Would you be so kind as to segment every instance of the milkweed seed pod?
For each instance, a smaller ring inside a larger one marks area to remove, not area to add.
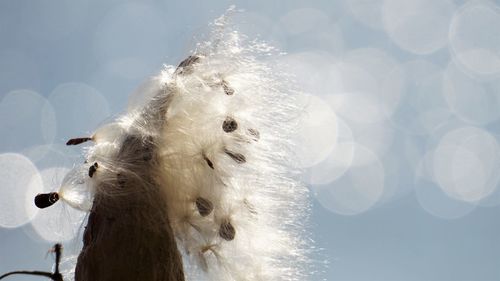
[[[166,66],[160,75],[151,79],[141,93],[142,103],[133,106],[121,117],[97,130],[92,137],[68,140],[68,146],[92,140],[93,145],[86,150],[86,162],[72,171],[63,182],[57,198],[76,208],[89,211],[88,222],[84,232],[84,246],[78,258],[75,275],[77,281],[102,280],[230,280],[306,280],[308,272],[306,226],[309,209],[306,188],[297,181],[292,137],[300,112],[296,104],[296,93],[290,81],[272,61],[279,53],[263,43],[248,40],[227,23],[227,15],[213,22],[210,39],[197,45],[196,50],[176,67]],[[39,196],[41,206],[52,204],[53,196]]]

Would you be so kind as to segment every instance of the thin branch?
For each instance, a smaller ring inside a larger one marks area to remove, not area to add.
[[[62,275],[61,275],[59,271],[59,267],[61,256],[62,248],[61,244],[55,244],[52,250],[55,254],[55,269],[54,273],[41,271],[15,271],[9,272],[0,276],[0,280],[6,277],[17,274],[33,275],[37,276],[41,276],[49,278],[54,281],[63,281]]]
[[[54,280],[58,280],[53,277],[54,274],[50,272],[38,271],[13,271],[0,276],[0,279],[2,279],[6,277],[11,275],[20,274],[32,275],[43,276],[51,279]]]

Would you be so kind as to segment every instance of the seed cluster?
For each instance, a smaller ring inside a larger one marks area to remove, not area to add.
[[[291,119],[292,98],[283,90],[282,83],[267,64],[254,61],[258,56],[246,56],[233,40],[239,36],[235,33],[229,36],[229,42],[218,54],[218,43],[208,45],[182,61],[175,69],[168,67],[148,85],[156,92],[146,105],[138,107],[112,123],[102,127],[92,136],[70,139],[66,145],[77,145],[91,140],[96,144],[88,148],[86,161],[57,193],[41,194],[35,198],[35,204],[42,209],[53,204],[60,198],[77,209],[90,211],[83,246],[97,243],[107,237],[96,234],[98,229],[122,225],[116,221],[130,215],[129,227],[137,226],[138,236],[150,237],[141,232],[146,231],[162,235],[168,227],[173,234],[179,250],[195,260],[199,268],[206,271],[206,280],[304,280],[299,278],[287,278],[298,273],[292,258],[301,258],[299,233],[292,228],[303,221],[305,189],[287,174],[289,153],[291,124],[282,121]],[[80,193],[65,192],[71,185],[87,187],[92,193],[90,204],[84,204]],[[151,241],[128,241],[127,246],[141,249],[167,239],[151,239]],[[263,49],[257,46],[246,51],[254,52]],[[119,243],[114,239],[105,243]],[[191,280],[200,280],[197,275]],[[238,262],[232,262],[236,255]]]

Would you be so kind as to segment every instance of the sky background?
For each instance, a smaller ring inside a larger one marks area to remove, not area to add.
[[[500,172],[500,1],[407,0],[255,1],[103,1],[93,0],[71,1],[55,0],[47,1],[1,0],[0,9],[0,273],[18,269],[49,270],[54,259],[46,251],[57,241],[63,241],[66,253],[77,253],[79,224],[82,214],[60,204],[38,213],[33,206],[33,193],[55,190],[67,170],[83,160],[81,148],[63,146],[67,139],[90,134],[98,126],[126,109],[128,97],[149,77],[158,73],[164,64],[176,65],[186,57],[207,30],[207,25],[233,4],[245,11],[234,16],[235,28],[248,36],[266,41],[286,53],[280,60],[287,65],[307,97],[297,139],[302,149],[298,152],[304,172],[303,179],[312,193],[311,231],[319,249],[314,255],[319,272],[312,276],[311,280],[402,280],[456,280],[487,281],[500,280]],[[37,278],[18,276],[9,280],[41,280]]]

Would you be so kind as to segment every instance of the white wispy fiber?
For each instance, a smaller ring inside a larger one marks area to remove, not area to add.
[[[310,269],[307,257],[310,246],[306,231],[309,209],[307,190],[297,179],[296,163],[292,139],[300,112],[296,102],[297,93],[292,82],[274,62],[280,53],[263,43],[249,40],[231,27],[226,15],[212,23],[212,32],[208,40],[199,44],[189,57],[177,67],[166,66],[160,75],[151,79],[136,99],[143,100],[132,105],[124,116],[98,129],[91,139],[95,144],[87,150],[87,162],[74,170],[63,183],[59,196],[71,206],[90,211],[89,225],[93,219],[91,214],[98,211],[119,217],[125,216],[129,223],[154,234],[169,230],[164,226],[169,223],[183,258],[184,270],[188,280],[306,280]],[[141,206],[139,214],[123,215],[136,203]],[[80,259],[93,256],[92,251],[84,247]],[[156,247],[157,234],[154,239],[140,238]],[[150,250],[152,255],[162,250],[155,248]]]

